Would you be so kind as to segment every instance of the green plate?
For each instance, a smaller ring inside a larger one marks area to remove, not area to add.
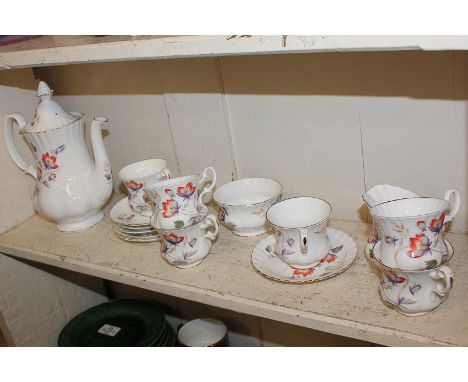
[[[171,328],[170,327],[170,332],[171,334],[168,342],[166,346],[167,347],[175,347],[176,345],[176,341],[177,337],[175,331]]]
[[[132,346],[150,346],[163,338],[167,325],[163,311],[156,305],[148,302],[136,300],[119,300],[98,305],[83,312],[70,321],[59,334],[58,346],[82,346],[99,347]]]
[[[166,346],[163,344],[165,344],[168,338],[169,334],[169,325],[166,324],[162,332],[161,331],[161,335],[149,346],[153,347]]]

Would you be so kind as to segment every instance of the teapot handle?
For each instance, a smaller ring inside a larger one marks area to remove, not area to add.
[[[13,121],[16,121],[20,129],[23,129],[27,124],[22,114],[18,113],[7,114],[5,119],[4,132],[5,142],[10,155],[15,164],[27,174],[31,175],[35,179],[37,180],[37,174],[35,166],[28,164],[23,158],[19,152],[14,142],[13,131]]]

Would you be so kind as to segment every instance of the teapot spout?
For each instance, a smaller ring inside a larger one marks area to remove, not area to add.
[[[112,193],[112,177],[110,165],[103,141],[101,129],[102,124],[109,120],[105,117],[97,117],[92,122],[90,131],[92,147],[95,160],[95,164],[94,169],[90,177],[91,194],[96,196],[98,202],[106,201]]]

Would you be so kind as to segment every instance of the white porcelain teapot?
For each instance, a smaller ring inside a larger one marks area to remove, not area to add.
[[[62,231],[76,231],[85,229],[99,222],[105,214],[100,210],[112,193],[112,175],[101,132],[102,123],[107,122],[107,118],[95,118],[91,125],[91,139],[95,162],[91,159],[85,143],[83,114],[75,112],[68,112],[52,99],[52,91],[45,82],[40,81],[37,95],[40,99],[33,122],[29,125],[21,113],[13,113],[6,116],[4,128],[5,140],[10,155],[17,166],[36,180],[36,188],[33,198],[34,209],[41,215],[58,223],[57,228]],[[36,165],[29,164],[23,159],[14,143],[13,134],[13,120],[17,123],[24,138],[34,153]]]

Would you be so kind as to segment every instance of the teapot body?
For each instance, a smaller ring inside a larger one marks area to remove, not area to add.
[[[84,137],[84,124],[82,114],[79,119],[69,125],[52,130],[35,133],[23,133],[24,138],[34,154],[36,171],[36,187],[33,197],[33,204],[35,209],[40,215],[57,223],[57,228],[62,231],[74,231],[86,229],[100,221],[104,215],[101,210],[112,190],[112,180],[109,163],[104,163],[102,170],[103,182],[96,184],[90,182],[96,167],[90,156]],[[96,197],[103,194],[108,196],[104,198]],[[105,190],[97,190],[96,187],[105,188]]]

